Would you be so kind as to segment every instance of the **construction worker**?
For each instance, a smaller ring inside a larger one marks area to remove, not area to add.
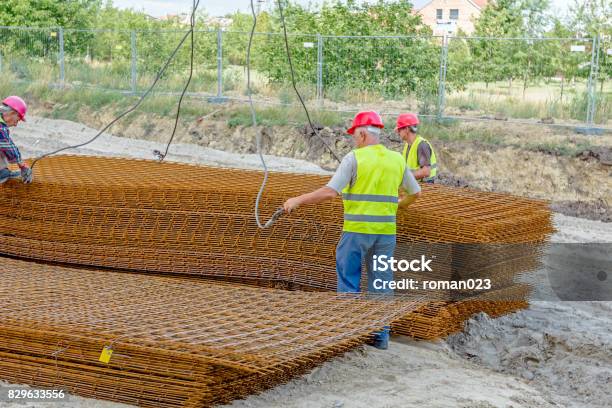
[[[32,180],[32,171],[22,160],[20,152],[10,136],[9,127],[14,127],[21,121],[25,121],[25,115],[27,111],[27,105],[19,96],[9,96],[3,100],[0,106],[0,184],[12,178],[21,178],[24,183],[30,183]],[[13,172],[8,169],[9,163],[16,163],[19,167],[21,172]]]
[[[356,148],[345,156],[332,178],[327,185],[312,192],[288,199],[284,204],[285,211],[289,213],[301,205],[314,204],[333,199],[338,195],[342,195],[344,207],[344,221],[343,232],[336,250],[337,292],[360,292],[361,267],[364,260],[368,274],[368,292],[389,294],[393,291],[389,289],[376,290],[374,280],[391,281],[393,277],[392,271],[385,272],[375,271],[373,267],[374,256],[392,256],[396,245],[396,213],[398,208],[410,205],[420,193],[419,186],[400,154],[389,150],[379,142],[379,136],[384,126],[380,117],[375,111],[358,112],[347,132],[351,135]],[[375,334],[374,346],[381,349],[388,348],[389,326]],[[400,187],[407,193],[400,201],[398,192]]]
[[[396,131],[405,143],[402,155],[413,174],[418,181],[428,183],[433,183],[437,174],[437,159],[434,151],[429,141],[417,134],[419,122],[417,115],[410,113],[400,114],[397,121]]]

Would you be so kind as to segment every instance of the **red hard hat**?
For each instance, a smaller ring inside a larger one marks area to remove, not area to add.
[[[27,111],[27,106],[23,99],[18,96],[9,96],[2,101],[3,104],[13,109],[19,116],[21,120],[25,121],[25,115]]]
[[[385,128],[381,118],[377,112],[371,111],[365,111],[357,113],[354,119],[351,128],[347,129],[347,133],[352,135],[357,127],[366,126],[374,126],[380,128]]]
[[[418,125],[420,123],[418,118],[416,114],[410,113],[406,113],[404,114],[400,114],[397,119],[397,124],[395,130],[397,131],[405,127]]]

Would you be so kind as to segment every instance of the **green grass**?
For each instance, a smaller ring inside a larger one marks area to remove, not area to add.
[[[539,119],[548,117],[552,117],[558,119],[586,120],[586,104],[582,102],[585,99],[583,95],[569,97],[563,102],[556,100],[541,102],[534,102],[513,97],[506,97],[502,98],[482,95],[473,93],[465,95],[451,96],[446,99],[446,106],[458,108],[464,110],[477,111],[487,115],[491,115],[500,114],[509,118],[522,119]]]
[[[449,121],[445,124],[439,124],[432,121],[423,121],[419,128],[420,133],[425,137],[433,141],[439,140],[444,142],[463,141],[476,141],[487,144],[494,145],[502,145],[504,140],[503,136],[496,132],[485,127],[467,128],[461,127],[457,121]]]
[[[261,125],[270,126],[288,126],[301,125],[307,122],[306,116],[303,110],[291,107],[274,106],[262,108],[256,107],[257,123]],[[227,114],[228,116],[227,122],[230,127],[245,126],[250,126],[252,122],[250,110],[247,106],[241,106],[230,109]],[[313,110],[308,112],[310,113],[312,122],[326,126],[338,126],[344,124],[344,119],[341,113],[325,111],[319,111]]]
[[[446,107],[479,112],[488,115],[500,114],[509,118],[522,119],[539,119],[551,117],[558,120],[567,120],[586,121],[588,101],[584,82],[572,87],[567,86],[562,100],[560,96],[560,84],[551,83],[544,86],[536,86],[527,89],[527,95],[524,99],[517,90],[519,87],[515,85],[514,92],[504,92],[503,86],[487,88],[479,87],[474,84],[465,92],[450,94],[446,99]],[[595,123],[605,123],[609,120],[612,109],[612,89],[605,87],[601,93],[597,89],[597,107],[594,119]]]

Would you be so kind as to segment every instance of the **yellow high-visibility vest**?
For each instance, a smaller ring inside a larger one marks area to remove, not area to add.
[[[344,231],[369,234],[395,235],[396,231],[396,216],[398,205],[398,191],[401,184],[406,167],[406,163],[399,153],[391,151],[381,144],[367,146],[354,150],[357,166],[356,180],[354,185],[345,187],[342,192],[344,208]]]
[[[433,148],[430,142],[420,136],[417,136],[414,142],[410,147],[409,152],[408,149],[409,145],[405,143],[402,155],[406,161],[408,168],[413,172],[419,169],[420,167],[418,159],[418,147],[420,143],[424,142],[428,144],[431,150],[430,165],[430,173],[429,177],[418,180],[419,181],[425,181],[425,182],[433,180],[437,174],[437,159]]]

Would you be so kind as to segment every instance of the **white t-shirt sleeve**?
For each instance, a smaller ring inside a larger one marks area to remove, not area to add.
[[[327,187],[329,187],[336,191],[339,194],[341,194],[342,190],[348,185],[354,182],[356,175],[356,170],[357,164],[355,156],[353,152],[350,152],[343,158],[340,164],[332,178],[327,184]]]

